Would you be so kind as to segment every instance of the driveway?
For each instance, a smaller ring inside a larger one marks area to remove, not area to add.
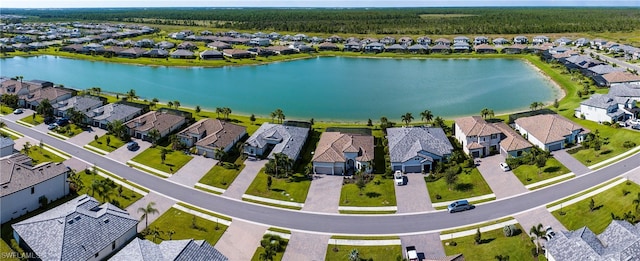
[[[566,150],[553,151],[552,156],[562,164],[572,171],[576,176],[583,175],[591,171],[589,168],[576,159],[566,152]]]
[[[219,161],[212,159],[197,155],[193,155],[193,159],[189,161],[186,165],[179,169],[176,173],[172,175],[169,179],[188,186],[192,187]]]
[[[499,164],[505,161],[505,158],[501,155],[495,155],[479,159],[481,160],[478,169],[496,196],[497,199],[499,199],[527,192],[528,191],[516,176],[510,171],[505,172],[500,168]]]
[[[32,138],[27,136],[24,136],[20,138],[15,140],[14,141],[14,151],[22,151],[23,148],[25,143],[29,142],[31,146],[38,146],[40,142]]]
[[[95,139],[93,138],[97,135],[99,137],[104,135],[108,132],[107,131],[96,127],[88,127],[88,129],[80,133],[75,136],[68,139],[67,141],[82,147],[83,146],[89,143]]]
[[[264,166],[269,160],[258,160],[254,161],[248,160],[244,160],[245,167],[239,174],[234,181],[222,195],[232,198],[241,200],[243,195],[253,181],[257,174]]]
[[[328,243],[330,239],[330,235],[315,234],[292,231],[290,239],[283,256],[282,260],[298,260],[321,261],[325,260]]]
[[[134,151],[129,151],[126,146],[122,146],[114,151],[113,151],[106,156],[107,157],[117,161],[121,163],[126,164],[126,162],[130,160],[137,155],[141,153],[145,150],[151,147],[151,143],[144,141],[136,139],[132,139],[132,140],[137,142],[138,143],[140,148],[138,150]]]
[[[146,224],[145,220],[141,220],[142,215],[144,213],[138,212],[138,208],[145,208],[151,202],[155,202],[154,208],[158,210],[158,214],[153,214],[149,215],[148,220],[149,225],[158,218],[165,212],[171,208],[176,202],[176,201],[151,191],[150,193],[135,202],[125,209],[133,218],[140,220],[137,230],[140,232],[145,228]]]
[[[76,158],[72,158],[68,159],[63,162],[64,164],[65,165],[70,168],[76,172],[81,171],[86,169],[90,169],[92,166]]]
[[[397,213],[405,213],[429,211],[435,210],[432,205],[428,192],[424,178],[424,175],[420,174],[407,174],[405,177],[405,185],[401,186],[395,186],[395,191],[397,203]]]
[[[23,111],[23,113],[19,114],[14,114],[12,113],[2,116],[3,119],[9,120],[14,122],[25,117],[30,116],[35,112],[29,109],[22,109]]]
[[[418,256],[422,259],[433,259],[438,260],[446,256],[446,254],[441,240],[440,239],[440,232],[435,232],[431,233],[412,235],[402,236],[400,237],[402,244],[403,254],[404,258],[407,258],[404,253],[407,246],[415,246],[418,253]]]
[[[314,175],[314,179],[311,183],[309,191],[304,205],[302,210],[307,211],[314,212],[335,213],[339,213],[338,209],[342,186],[344,178],[343,176],[323,175]]]
[[[264,234],[268,227],[235,219],[234,219],[231,224],[214,247],[223,254],[230,260],[251,260],[252,257],[257,248],[260,246],[260,242]]]
[[[557,234],[560,231],[567,231],[567,229],[543,206],[521,213],[514,215],[514,217],[522,227],[525,231],[522,232],[527,235],[529,231],[533,226],[537,226],[538,224],[542,224],[544,228],[551,226]]]

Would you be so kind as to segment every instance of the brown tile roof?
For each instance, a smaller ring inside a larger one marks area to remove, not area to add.
[[[374,138],[370,135],[360,135],[336,132],[325,132],[320,135],[320,140],[314,153],[312,161],[323,162],[345,162],[344,153],[352,152],[359,153],[356,159],[359,161],[365,162],[373,160],[374,156]]]
[[[241,135],[246,134],[246,127],[218,120],[219,119],[202,119],[180,132],[178,135],[187,135],[190,133],[207,135],[195,143],[195,145],[213,149],[218,148],[226,148]]]
[[[180,122],[185,119],[183,116],[176,115],[164,112],[156,111],[151,111],[147,113],[136,118],[131,120],[125,124],[128,128],[132,130],[143,131],[148,131],[152,129],[157,129],[161,133],[166,131]]]
[[[476,46],[475,45],[475,50],[494,50],[496,49],[492,46],[487,44],[481,44]]]
[[[224,54],[231,55],[246,55],[251,54],[248,51],[240,49],[224,49],[223,52]]]
[[[500,141],[500,147],[505,149],[507,151],[513,151],[531,148],[533,144],[531,144],[513,129],[504,123],[493,123],[492,125],[496,128],[500,130],[506,137],[506,138]]]
[[[640,76],[627,72],[610,72],[612,73],[605,74],[602,76],[607,82],[612,83],[620,83],[631,82],[640,81]]]
[[[501,132],[493,126],[485,121],[482,117],[478,116],[470,116],[468,117],[459,118],[455,120],[455,124],[459,126],[463,133],[467,136],[488,136],[494,134],[500,134]]]
[[[467,148],[472,150],[475,149],[480,149],[485,147],[476,142],[473,142],[469,144],[468,143]]]
[[[47,99],[50,101],[56,100],[59,97],[72,93],[72,91],[68,89],[62,88],[50,87],[46,87],[48,88],[42,88],[35,91],[33,91],[24,99],[29,102],[34,101],[41,101],[45,99]]]
[[[2,188],[0,191],[0,196],[5,196],[30,187],[66,173],[68,169],[64,164],[51,162],[40,164],[36,166],[31,166],[31,159],[23,154],[15,154],[12,156],[0,160],[0,185]]]
[[[515,123],[537,139],[545,144],[564,140],[566,135],[570,135],[573,130],[582,130],[586,133],[590,132],[583,127],[557,114],[544,114],[529,117],[525,117],[516,119]]]

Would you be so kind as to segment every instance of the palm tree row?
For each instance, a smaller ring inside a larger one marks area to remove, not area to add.
[[[492,109],[484,108],[483,108],[480,113],[482,117],[486,119],[488,117],[493,118],[495,115],[493,110]]]
[[[274,111],[270,113],[271,121],[272,123],[274,119],[277,118],[279,123],[282,123],[283,121],[286,117],[282,110],[279,108]]]
[[[538,108],[542,108],[544,107],[544,103],[536,101],[530,104],[530,108],[533,112],[533,110],[537,110]]]
[[[217,117],[220,118],[220,114],[224,114],[223,115],[226,120],[229,120],[229,116],[232,112],[231,108],[227,107],[217,107],[215,110],[216,114],[217,112]]]

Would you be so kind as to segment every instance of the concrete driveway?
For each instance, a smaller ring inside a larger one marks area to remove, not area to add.
[[[251,184],[259,171],[260,171],[269,160],[258,160],[254,161],[248,160],[244,160],[245,167],[239,174],[234,181],[223,194],[225,196],[236,199],[242,199],[242,196]]]
[[[193,159],[189,161],[186,165],[179,169],[176,173],[169,177],[169,179],[188,186],[192,187],[219,161],[212,159],[197,155],[193,155]]]
[[[230,261],[239,260],[251,260],[252,257],[256,249],[260,246],[260,242],[264,234],[268,227],[255,224],[239,220],[233,220],[231,224],[214,247],[227,257]]]
[[[399,186],[395,184],[395,191],[397,203],[397,213],[405,213],[429,211],[435,210],[432,205],[428,192],[424,178],[424,175],[416,173],[405,175],[405,185]]]
[[[503,198],[523,193],[528,191],[516,176],[510,171],[504,172],[499,165],[500,163],[505,161],[505,158],[501,155],[495,155],[479,159],[480,163],[478,169],[496,196],[497,200]]]
[[[515,215],[514,217],[522,227],[526,231],[523,231],[524,234],[528,234],[530,229],[534,226],[537,226],[538,224],[542,224],[544,229],[545,228],[550,225],[557,234],[560,231],[568,231],[545,207],[540,207]]]
[[[138,143],[140,148],[138,150],[134,151],[129,151],[126,146],[122,146],[114,151],[113,151],[107,155],[107,157],[122,163],[126,164],[126,162],[130,160],[137,155],[141,153],[145,150],[151,147],[152,144],[148,142],[136,139],[132,139],[132,140],[137,142]]]
[[[145,208],[151,202],[155,202],[154,208],[158,210],[158,214],[153,214],[149,215],[148,220],[149,225],[158,218],[165,212],[171,208],[177,202],[169,198],[156,193],[152,191],[126,208],[126,211],[133,217],[141,221],[139,223],[137,229],[139,233],[144,229],[146,225],[146,221],[143,219],[141,219],[142,213],[137,210],[140,208]]]
[[[321,261],[325,260],[329,240],[331,236],[329,235],[315,234],[292,231],[290,239],[283,256],[282,260],[298,260]]]
[[[107,131],[96,127],[88,127],[88,129],[82,132],[75,136],[68,139],[67,141],[82,147],[83,146],[93,141],[95,136],[97,135],[99,137],[104,135],[108,132]]]
[[[29,109],[22,109],[23,111],[23,113],[19,114],[14,114],[12,113],[2,116],[3,119],[9,120],[14,122],[25,117],[30,116],[35,112]]]
[[[314,175],[314,179],[311,183],[309,191],[304,205],[302,210],[314,212],[335,213],[339,213],[338,209],[342,185],[344,178],[343,176],[323,175],[317,174],[319,175]]]
[[[400,237],[402,244],[403,253],[403,257],[407,258],[404,253],[407,246],[415,246],[418,253],[419,258],[424,259],[433,259],[438,260],[446,256],[446,254],[441,240],[440,239],[440,235],[439,231],[434,233],[419,234],[415,235],[403,236]]]
[[[583,175],[591,171],[588,167],[583,164],[572,156],[565,151],[567,150],[561,150],[557,151],[553,151],[552,156],[562,164],[572,171],[576,176]]]

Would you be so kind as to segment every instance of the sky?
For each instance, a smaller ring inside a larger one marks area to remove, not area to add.
[[[411,0],[405,1],[391,0],[278,0],[158,0],[1,0],[0,8],[62,8],[85,7],[433,7],[452,6],[456,7],[473,6],[581,6],[633,6],[640,7],[640,0],[421,0]]]

